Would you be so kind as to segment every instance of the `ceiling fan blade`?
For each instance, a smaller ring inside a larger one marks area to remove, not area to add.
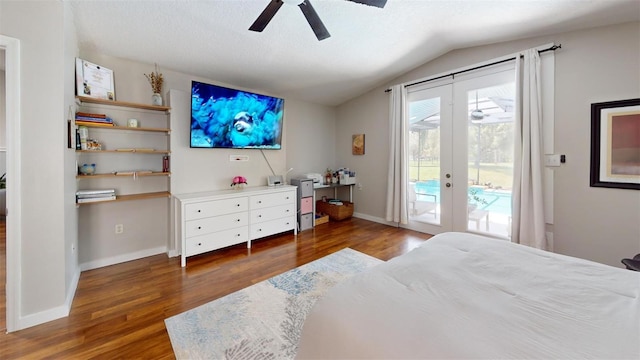
[[[271,0],[271,1],[255,21],[248,30],[259,32],[262,32],[283,4],[282,0]]]
[[[386,4],[387,0],[346,0],[349,1],[361,4],[363,4],[380,8],[384,8],[384,7]]]
[[[299,6],[304,15],[315,34],[318,40],[323,40],[331,36],[328,31],[322,22],[314,9],[309,1],[310,0],[304,0]]]

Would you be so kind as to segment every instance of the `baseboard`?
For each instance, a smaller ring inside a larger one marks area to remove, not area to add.
[[[353,217],[354,217],[386,225],[394,227],[398,227],[400,225],[399,224],[395,222],[387,221],[383,218],[376,217],[369,215],[356,212],[354,212]]]
[[[21,330],[38,325],[51,321],[58,319],[63,318],[68,316],[70,311],[70,306],[64,305],[53,308],[40,312],[28,315],[19,317],[16,331]]]
[[[139,259],[155,255],[161,254],[167,252],[167,247],[163,246],[139,251],[120,255],[108,258],[96,260],[80,264],[80,271],[85,271],[103,267],[117,264]]]
[[[173,257],[177,257],[181,255],[181,252],[178,250],[171,250],[169,251],[168,252],[168,257],[172,258]]]

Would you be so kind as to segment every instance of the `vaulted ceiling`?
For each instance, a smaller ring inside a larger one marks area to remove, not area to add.
[[[327,105],[338,105],[449,51],[460,48],[618,23],[640,20],[640,0],[388,0],[384,9],[343,0],[309,0],[331,36],[321,41],[317,40],[299,6],[284,3],[262,32],[247,30],[272,0],[94,0],[62,0],[70,3],[81,48],[113,56],[149,63],[158,63],[161,68],[170,69],[261,92]]]

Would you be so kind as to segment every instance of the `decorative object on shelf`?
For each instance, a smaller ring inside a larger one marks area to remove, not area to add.
[[[640,98],[596,103],[591,103],[591,163],[590,186],[595,187],[620,188],[640,190]]]
[[[91,139],[87,139],[86,143],[87,149],[87,150],[100,151],[102,150],[102,144],[97,141],[98,140]]]
[[[325,185],[330,185],[332,181],[332,170],[329,168],[327,168],[325,174]]]
[[[245,177],[241,176],[237,176],[232,179],[231,187],[232,187],[236,189],[242,189],[246,184],[247,186],[247,181]]]
[[[365,135],[363,134],[357,134],[352,136],[352,154],[355,155],[364,155],[365,153]]]
[[[158,72],[158,66],[156,62],[155,67],[155,72],[148,74],[144,74],[147,79],[151,85],[153,93],[152,98],[152,105],[162,106],[162,99],[161,94],[163,82],[163,75]]]
[[[96,165],[94,164],[83,164],[79,169],[80,173],[83,175],[93,175],[95,172]]]
[[[76,59],[76,83],[77,95],[82,96],[91,97],[109,100],[115,100],[114,80],[113,71],[99,65],[77,58]]]
[[[128,119],[127,124],[128,127],[137,128],[138,126],[138,121],[139,120],[131,118],[133,119]]]

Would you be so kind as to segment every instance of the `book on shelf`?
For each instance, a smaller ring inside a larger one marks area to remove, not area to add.
[[[108,195],[113,194],[115,194],[115,189],[100,189],[96,190],[78,190],[76,193],[77,196],[91,195],[104,194]]]
[[[76,125],[83,126],[90,126],[97,127],[95,126],[102,127],[111,127],[116,126],[112,123],[100,122],[94,122],[86,121],[76,120]]]
[[[77,113],[76,111],[76,117],[80,116],[84,117],[103,118],[107,118],[106,114],[90,113],[86,112],[82,112],[78,111]]]
[[[113,123],[113,120],[110,118],[98,118],[83,116],[76,116],[75,119],[76,120],[96,122],[105,123]]]
[[[77,203],[88,203],[92,202],[109,201],[116,200],[116,195],[113,195],[109,196],[98,197],[86,198],[77,198]]]

